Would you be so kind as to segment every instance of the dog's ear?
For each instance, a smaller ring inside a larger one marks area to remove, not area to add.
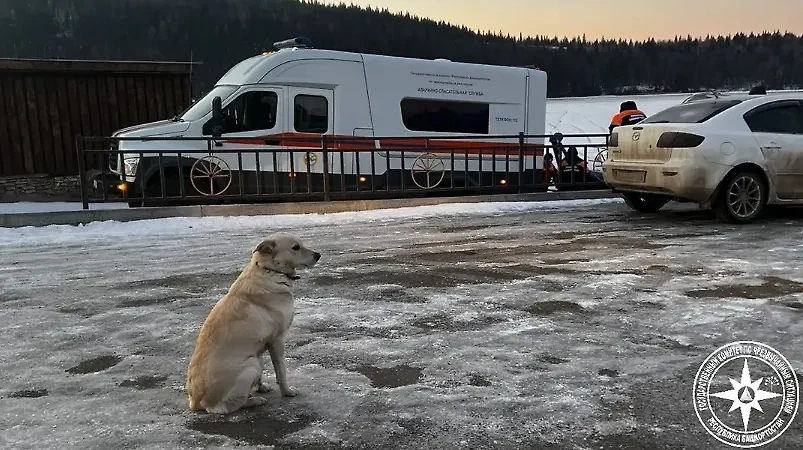
[[[263,241],[259,244],[257,246],[252,253],[256,253],[257,252],[265,254],[273,254],[275,250],[276,246],[276,241],[268,239]]]

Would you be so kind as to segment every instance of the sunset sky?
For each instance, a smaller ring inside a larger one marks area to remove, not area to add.
[[[756,32],[781,30],[803,35],[803,0],[644,0],[637,2],[590,0],[342,0],[348,4],[386,8],[392,11],[408,11],[412,14],[465,25],[473,29],[498,31],[518,35],[578,36],[583,34],[592,39],[600,36],[642,40],[650,37],[665,39],[680,35],[698,36]],[[325,3],[338,3],[340,0],[330,0]]]

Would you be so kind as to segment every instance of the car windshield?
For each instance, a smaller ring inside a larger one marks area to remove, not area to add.
[[[223,102],[238,89],[238,86],[228,85],[220,85],[215,87],[210,91],[201,99],[190,106],[183,112],[175,117],[184,121],[193,121],[198,120],[210,112],[212,99],[217,96],[219,96]]]
[[[742,102],[742,100],[732,100],[698,101],[692,102],[671,107],[647,118],[641,122],[641,124],[656,123],[701,123],[706,121],[720,113]]]

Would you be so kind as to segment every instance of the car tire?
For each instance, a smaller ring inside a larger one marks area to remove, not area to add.
[[[623,196],[626,204],[631,208],[639,212],[646,213],[654,213],[658,211],[670,201],[670,199],[666,197],[657,195],[630,193],[624,193]]]
[[[728,176],[722,184],[713,208],[718,219],[727,223],[744,224],[752,222],[763,214],[768,200],[768,187],[761,173],[755,170],[741,170]]]

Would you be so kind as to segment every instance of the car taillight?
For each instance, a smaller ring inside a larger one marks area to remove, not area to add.
[[[613,147],[618,147],[618,134],[617,132],[613,132],[609,137],[608,144],[608,146]]]
[[[683,132],[664,132],[659,138],[657,144],[657,148],[693,148],[698,146],[703,142],[705,138],[695,134]]]

